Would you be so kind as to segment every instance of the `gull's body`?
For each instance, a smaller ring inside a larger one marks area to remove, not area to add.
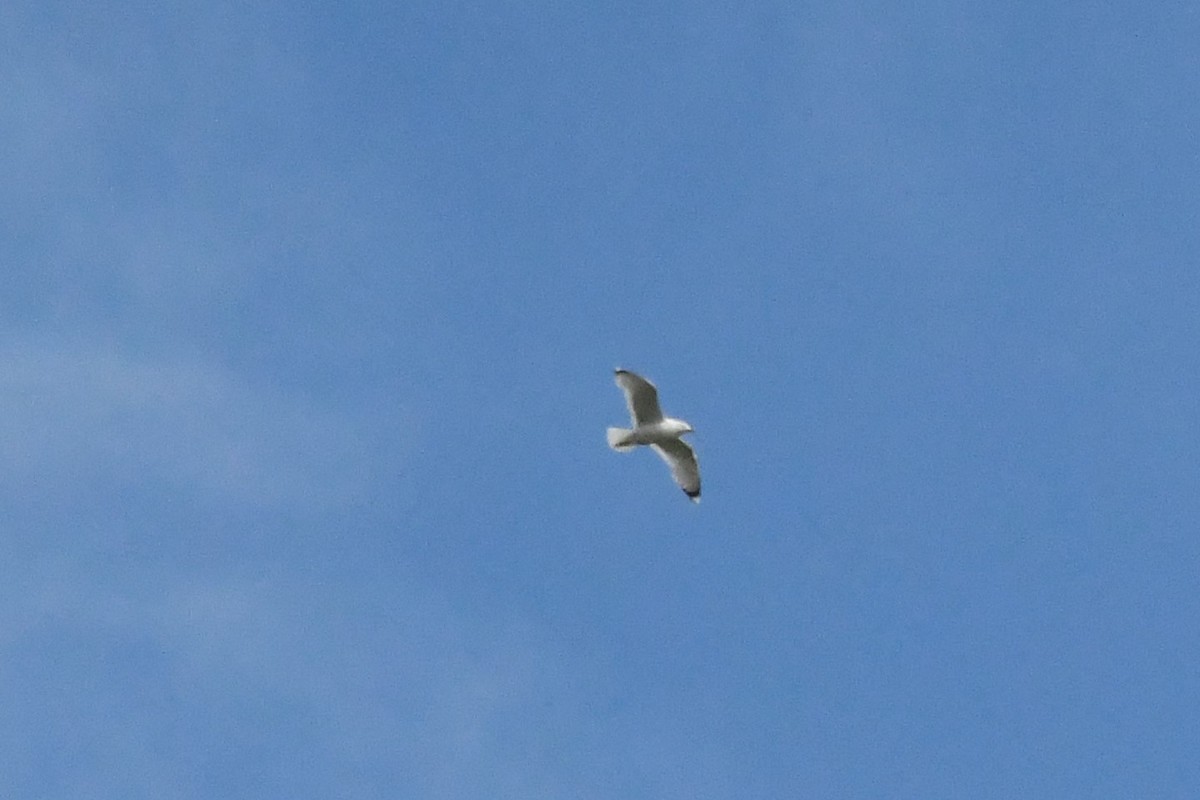
[[[680,437],[685,434],[694,432],[692,426],[683,420],[664,416],[660,410],[656,387],[644,378],[627,370],[616,369],[615,381],[625,394],[633,427],[629,429],[610,427],[607,432],[608,443],[614,450],[625,451],[640,445],[649,446],[662,457],[670,468],[674,480],[693,502],[700,502],[700,479],[697,461],[692,447]]]

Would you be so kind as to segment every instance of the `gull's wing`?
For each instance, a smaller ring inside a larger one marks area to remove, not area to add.
[[[625,394],[634,427],[661,421],[662,417],[655,386],[651,383],[637,374],[618,368],[615,372],[615,381]]]
[[[694,451],[687,443],[680,439],[673,439],[654,444],[652,448],[663,458],[670,468],[675,481],[693,502],[699,502],[700,494],[700,478],[697,460]]]

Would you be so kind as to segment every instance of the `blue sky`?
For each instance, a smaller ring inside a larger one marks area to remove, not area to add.
[[[0,10],[0,240],[9,272],[0,299],[0,795],[17,798],[1191,798],[1200,792],[1199,476],[1200,14],[1190,3],[833,4],[682,2],[601,5],[484,2],[383,4],[6,3]],[[693,508],[651,453],[612,454],[603,430],[625,418],[612,367],[634,368],[658,382],[666,411],[692,421],[705,481],[704,503]]]

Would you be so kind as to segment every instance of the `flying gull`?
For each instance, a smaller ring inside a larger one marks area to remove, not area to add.
[[[659,405],[656,387],[646,379],[630,371],[617,368],[614,381],[624,392],[632,421],[633,429],[610,427],[606,431],[609,446],[618,451],[627,451],[639,445],[648,445],[668,464],[675,481],[694,503],[700,501],[700,476],[696,457],[692,447],[680,437],[693,431],[692,425],[682,420],[663,416]]]

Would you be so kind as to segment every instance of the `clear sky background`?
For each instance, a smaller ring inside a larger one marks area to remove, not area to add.
[[[9,798],[597,798],[1194,798],[1200,795],[1200,262],[1200,13],[1193,2],[836,3],[696,2],[118,3],[0,3],[0,501],[0,795]],[[636,369],[658,383],[665,410],[694,424],[705,498],[693,507],[651,453],[613,454],[603,430],[626,419],[613,367]]]

